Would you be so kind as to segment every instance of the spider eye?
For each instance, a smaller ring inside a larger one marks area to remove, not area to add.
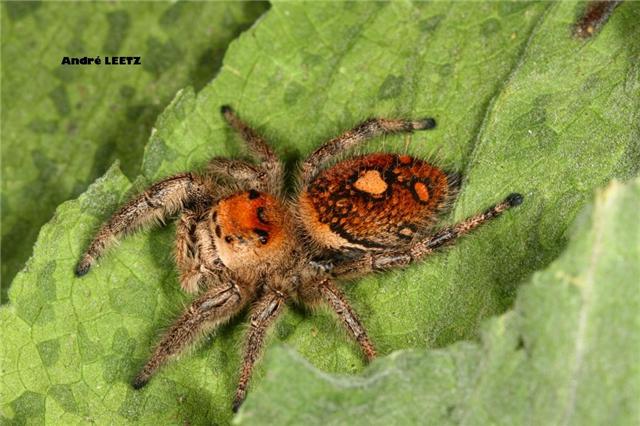
[[[257,217],[260,222],[266,225],[270,224],[268,223],[270,222],[266,219],[265,208],[263,207],[258,207],[256,211]]]
[[[224,239],[226,243],[229,243],[233,242],[233,238],[230,236],[226,236]]]
[[[268,232],[258,228],[254,228],[256,229],[253,229],[253,232],[257,234],[259,238],[258,238],[262,245],[267,244],[269,235]]]

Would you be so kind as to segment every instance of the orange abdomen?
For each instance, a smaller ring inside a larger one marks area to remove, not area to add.
[[[424,161],[405,155],[376,153],[357,157],[336,164],[318,174],[302,192],[299,199],[299,210],[308,233],[316,242],[325,247],[335,249],[353,248],[367,250],[373,250],[402,245],[413,238],[415,234],[429,227],[446,208],[455,192],[456,179],[442,170]]]

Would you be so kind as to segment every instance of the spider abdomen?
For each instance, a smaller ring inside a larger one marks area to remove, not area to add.
[[[382,249],[406,244],[420,231],[432,224],[446,207],[455,191],[455,178],[438,168],[422,160],[405,155],[375,153],[357,157],[340,162],[318,174],[300,193],[299,208],[307,233],[320,245],[333,249],[352,248],[366,250]]]

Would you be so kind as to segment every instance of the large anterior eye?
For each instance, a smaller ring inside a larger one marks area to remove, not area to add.
[[[263,245],[267,243],[268,241],[269,235],[268,231],[262,229],[256,228],[252,231],[259,236],[258,237],[259,240]]]

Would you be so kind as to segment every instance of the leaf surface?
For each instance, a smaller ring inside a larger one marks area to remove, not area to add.
[[[220,105],[232,104],[243,118],[263,132],[290,166],[325,141],[370,116],[436,117],[438,129],[414,134],[408,141],[399,136],[376,141],[371,147],[422,155],[465,176],[462,192],[448,221],[460,220],[517,191],[525,194],[525,203],[451,248],[408,270],[373,276],[344,287],[383,356],[397,349],[437,347],[477,336],[482,318],[504,312],[513,302],[517,287],[536,270],[546,266],[566,247],[566,231],[595,188],[615,177],[632,177],[638,168],[638,43],[638,8],[630,2],[620,6],[598,36],[586,43],[571,38],[571,24],[583,6],[575,3],[393,3],[275,3],[262,21],[231,44],[219,76],[196,95],[188,88],[180,92],[159,118],[143,156],[142,177],[132,186],[116,167],[77,200],[62,204],[52,222],[43,228],[30,263],[18,277],[10,293],[11,304],[1,311],[6,338],[2,404],[8,418],[60,418],[69,422],[116,419],[118,423],[135,422],[210,424],[230,421],[230,404],[239,369],[244,317],[240,317],[204,341],[200,347],[163,369],[142,392],[133,392],[128,384],[145,360],[161,329],[170,323],[188,300],[180,295],[172,259],[173,226],[129,238],[100,262],[100,266],[82,279],[73,278],[73,266],[98,225],[130,194],[162,176],[202,166],[211,155],[240,155],[239,139],[225,126],[219,114]],[[361,355],[328,311],[308,312],[292,307],[276,326],[271,341],[286,342],[323,372],[352,373],[362,370]],[[256,390],[267,370],[259,368],[253,380]]]
[[[2,236],[2,304],[6,301],[8,285],[29,256],[40,227],[51,218],[57,205],[80,194],[118,158],[126,174],[135,177],[139,172],[141,156],[152,125],[178,89],[190,84],[200,90],[213,76],[220,66],[226,46],[239,32],[249,26],[267,8],[265,3],[207,3],[107,2],[89,3],[75,2],[72,8],[65,2],[2,2]],[[100,57],[102,65],[61,65],[63,57]],[[106,57],[140,56],[142,65],[106,65]]]
[[[466,425],[489,424],[561,424],[570,425],[603,424],[631,425],[640,423],[640,408],[636,400],[640,392],[640,372],[637,361],[637,349],[640,345],[640,298],[638,277],[640,273],[640,223],[637,219],[637,209],[640,204],[640,178],[624,185],[616,181],[597,194],[595,203],[580,216],[566,251],[544,271],[536,273],[520,290],[513,310],[484,324],[481,343],[459,342],[445,349],[398,351],[367,368],[362,376],[331,375],[317,369],[290,348],[278,347],[271,350],[264,364],[268,374],[243,407],[235,424],[379,425],[400,424]]]

